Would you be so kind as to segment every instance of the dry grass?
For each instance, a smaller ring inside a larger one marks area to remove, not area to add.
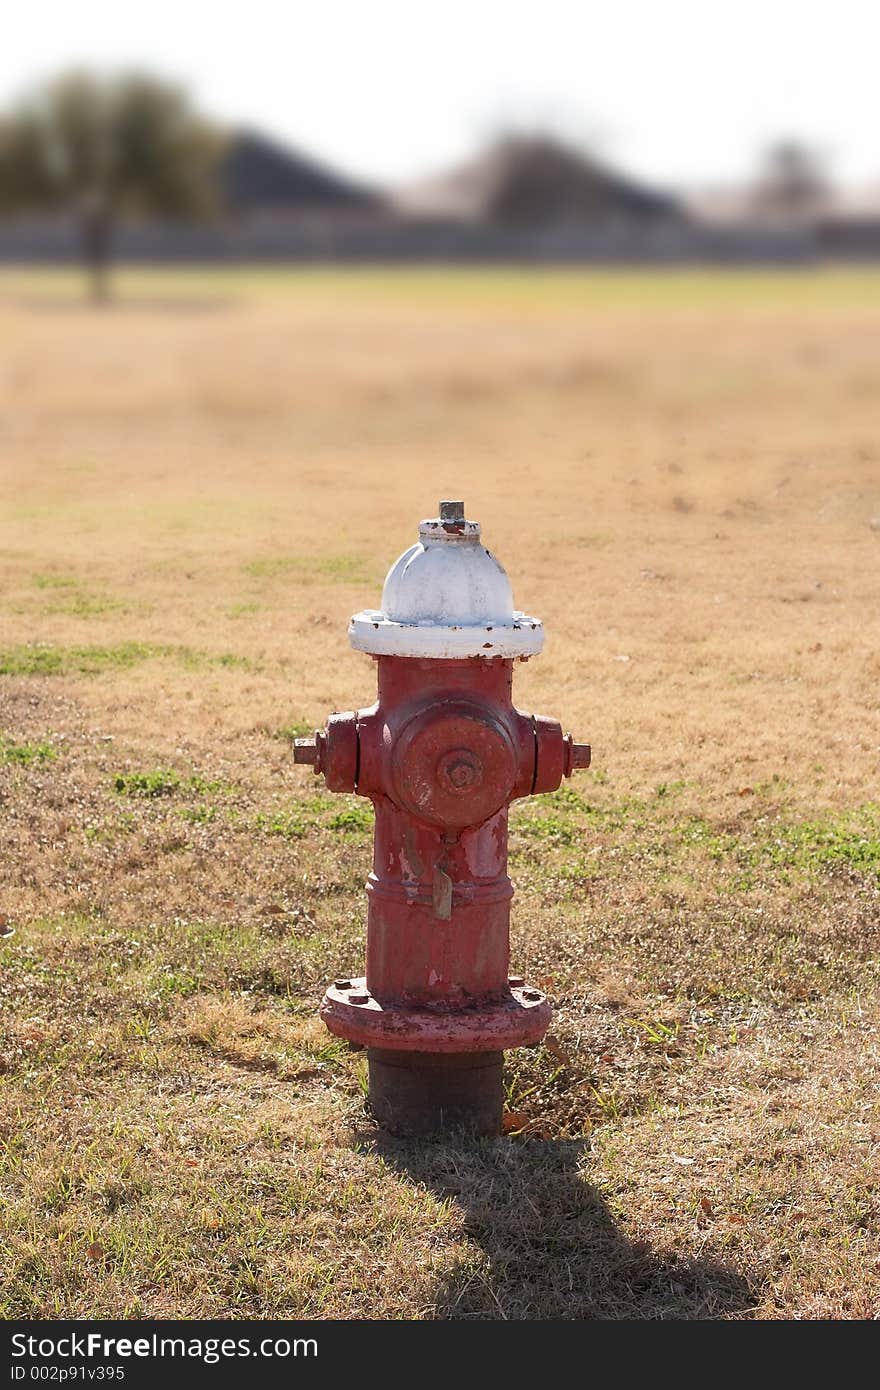
[[[878,1045],[880,558],[880,278],[874,275],[528,275],[421,274],[124,276],[122,302],[104,315],[86,312],[66,276],[0,280],[0,569],[0,863],[2,1234],[0,1309],[5,1316],[630,1317],[860,1317],[880,1312]],[[508,1104],[522,1133],[490,1144],[410,1147],[382,1139],[363,1114],[363,1060],[326,1036],[313,1017],[324,981],[360,960],[370,819],[358,801],[322,795],[290,762],[287,733],[372,696],[373,670],[345,646],[348,613],[376,598],[385,569],[441,495],[463,495],[510,570],[518,600],[546,619],[549,651],[517,672],[519,703],[557,714],[595,746],[595,770],[570,791],[518,809],[514,820],[515,960],[551,990],[558,1014],[548,1046],[511,1057]]]

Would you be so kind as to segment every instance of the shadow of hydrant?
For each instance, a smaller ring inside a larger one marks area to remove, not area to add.
[[[757,1301],[753,1290],[734,1269],[710,1260],[661,1254],[624,1236],[599,1192],[583,1175],[588,1146],[584,1141],[455,1140],[419,1145],[382,1135],[361,1136],[366,1147],[407,1180],[455,1202],[463,1214],[466,1233],[472,1248],[436,1283],[428,1316],[457,1319],[690,1319],[747,1316]]]

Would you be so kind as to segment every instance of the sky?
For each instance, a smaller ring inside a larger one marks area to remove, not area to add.
[[[580,0],[261,0],[148,0],[138,5],[96,0],[31,0],[21,6],[9,1],[0,30],[0,101],[4,104],[30,83],[70,64],[146,67],[189,84],[202,108],[225,123],[254,126],[362,178],[392,185],[443,170],[503,130],[546,128],[599,149],[608,160],[661,186],[694,188],[748,177],[769,141],[790,135],[814,144],[843,183],[880,183],[880,4],[875,0]]]

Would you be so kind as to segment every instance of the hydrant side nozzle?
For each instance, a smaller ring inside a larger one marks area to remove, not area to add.
[[[294,739],[294,762],[298,764],[311,765],[316,776],[326,771],[326,752],[327,740],[325,731],[315,731],[314,735]]]
[[[340,792],[355,792],[357,784],[359,756],[357,717],[355,711],[331,714],[324,730],[316,731],[312,737],[295,738],[294,743],[294,761],[299,764],[310,764],[316,776],[323,774],[328,790]]]
[[[572,770],[587,770],[591,765],[591,745],[583,743],[573,743],[572,748]]]
[[[565,739],[565,761],[564,774],[566,778],[570,778],[573,772],[577,770],[585,770],[591,766],[591,745],[584,743],[575,743],[571,734],[566,734]]]
[[[294,739],[293,748],[293,759],[296,764],[314,765],[316,761],[317,751],[316,735],[305,737],[298,737]]]

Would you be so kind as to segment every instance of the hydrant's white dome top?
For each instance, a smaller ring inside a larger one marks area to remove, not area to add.
[[[418,541],[401,555],[385,578],[381,609],[363,611],[353,616],[348,634],[353,647],[374,655],[446,658],[473,657],[527,657],[539,653],[543,645],[543,626],[540,620],[515,610],[510,583],[503,567],[480,543],[480,524],[465,520],[462,503],[441,503],[440,518],[421,522]]]

